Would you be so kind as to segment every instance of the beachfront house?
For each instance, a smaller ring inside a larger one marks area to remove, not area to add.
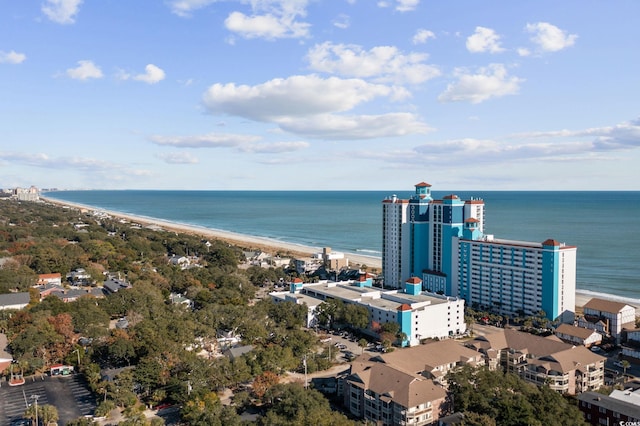
[[[632,306],[625,303],[596,298],[592,298],[583,306],[583,317],[578,319],[578,326],[597,330],[606,336],[610,336],[615,340],[616,344],[620,344],[622,340],[622,333],[623,329],[635,329],[636,313],[636,309]]]

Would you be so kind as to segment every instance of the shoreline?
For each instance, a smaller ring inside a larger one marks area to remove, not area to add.
[[[274,254],[282,252],[301,257],[309,257],[322,252],[323,247],[314,247],[293,243],[217,229],[188,224],[179,223],[151,217],[145,217],[137,215],[106,210],[101,208],[49,198],[41,196],[41,201],[65,207],[104,213],[113,218],[125,220],[147,226],[156,226],[168,231],[193,234],[223,241],[241,248],[251,250],[261,250],[265,252]],[[342,252],[349,261],[349,263],[374,269],[381,270],[382,260],[376,257]]]
[[[166,231],[192,234],[210,238],[220,240],[247,250],[259,250],[274,254],[281,252],[302,257],[309,257],[322,252],[322,248],[308,246],[238,233],[188,224],[184,224],[155,218],[106,210],[97,207],[54,199],[41,196],[42,201],[65,207],[104,213],[116,219],[123,219],[133,223],[149,226],[156,226]],[[575,299],[576,309],[581,308],[592,298],[596,298],[628,304],[640,310],[640,298],[637,299],[580,289],[576,289]],[[380,273],[382,266],[382,260],[377,257],[344,253],[350,264],[367,267]]]

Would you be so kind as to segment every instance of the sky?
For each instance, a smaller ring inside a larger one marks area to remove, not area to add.
[[[411,190],[415,184],[426,180],[436,190],[640,190],[640,62],[638,55],[640,0],[548,0],[528,1],[480,0],[0,0],[0,188],[30,187],[68,189],[287,190]]]

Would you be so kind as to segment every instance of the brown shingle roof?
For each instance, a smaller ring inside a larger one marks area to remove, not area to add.
[[[568,324],[560,324],[556,329],[556,333],[560,333],[580,338],[581,339],[586,339],[592,335],[596,331],[589,329],[575,326]]]
[[[374,363],[369,367],[356,373],[348,379],[353,382],[358,379],[362,382],[365,389],[369,389],[379,395],[388,397],[398,404],[406,408],[410,408],[429,401],[434,401],[445,398],[447,392],[442,388],[435,385],[433,381],[406,373],[387,365],[379,363]]]
[[[468,348],[453,340],[448,339],[439,341],[400,350],[384,354],[379,357],[383,362],[408,373],[415,375],[421,375],[423,371],[431,372],[437,367],[453,363],[468,362],[481,356],[478,352]]]
[[[561,351],[573,346],[555,339],[551,339],[511,329],[500,329],[497,332],[478,337],[472,340],[468,345],[479,349],[494,349],[498,350],[513,349],[525,353],[529,353],[535,357],[539,357]]]
[[[583,309],[590,309],[610,313],[618,313],[622,311],[625,307],[630,305],[620,302],[596,298],[592,298],[584,305]]]

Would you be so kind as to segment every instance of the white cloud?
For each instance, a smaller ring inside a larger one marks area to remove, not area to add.
[[[302,118],[289,118],[280,120],[279,124],[282,129],[289,132],[313,138],[335,140],[350,140],[405,136],[412,134],[423,134],[433,130],[419,119],[415,114],[407,113],[390,113],[381,115],[355,115],[349,116],[330,114],[319,114],[314,116]]]
[[[50,20],[60,24],[70,24],[75,22],[75,16],[78,12],[83,0],[46,0],[45,4],[43,4],[41,10]]]
[[[552,52],[559,51],[574,45],[578,36],[574,34],[569,34],[565,31],[549,23],[542,22],[531,24],[527,24],[525,28],[526,31],[533,34],[531,39],[538,47],[542,52]]]
[[[415,9],[419,4],[421,0],[398,0],[398,5],[396,6],[396,10],[401,11],[411,11]]]
[[[314,75],[306,75],[273,80],[254,86],[227,84],[214,84],[205,93],[202,100],[212,114],[227,114],[264,122],[276,123],[281,130],[307,137],[338,140],[358,139],[407,135],[426,132],[430,130],[416,115],[402,112],[377,115],[338,115],[354,108],[360,104],[381,97],[395,98],[408,96],[404,89],[375,84],[371,84],[359,79],[341,79],[334,77],[324,79]]]
[[[395,10],[402,12],[413,11],[419,4],[421,0],[397,0],[393,3],[395,6]],[[386,0],[382,0],[377,2],[378,7],[391,7],[392,3]]]
[[[148,138],[154,144],[165,146],[170,146],[184,148],[207,148],[234,147],[259,141],[261,139],[259,136],[235,134],[215,133],[210,134],[190,136],[163,136],[155,135]]]
[[[591,150],[598,151],[615,151],[636,148],[640,148],[640,119],[636,119],[631,121],[622,123],[617,125],[597,128],[590,128],[576,131],[564,130],[545,132],[539,132],[521,133],[509,136],[515,139],[524,139],[528,140],[533,139],[581,139],[588,138],[593,141],[590,144]]]
[[[19,64],[26,60],[26,55],[21,53],[18,53],[12,50],[13,51],[8,52],[0,51],[0,63],[17,64]]]
[[[218,0],[174,0],[169,3],[170,8],[173,13],[179,16],[183,17],[187,17],[191,16],[191,12],[195,10],[203,8],[211,4],[216,2]]]
[[[225,21],[225,25],[228,30],[238,34],[247,39],[256,38],[264,38],[270,40],[281,38],[299,38],[308,36],[310,24],[302,22],[296,22],[289,19],[289,17],[283,17],[270,14],[248,16],[240,12],[232,12]]]
[[[359,79],[343,79],[332,77],[324,79],[316,75],[298,75],[282,79],[275,79],[255,86],[228,84],[213,84],[205,93],[202,100],[211,113],[219,113],[239,116],[259,121],[276,122],[287,117],[300,117],[326,113],[347,111],[359,104],[381,96],[398,98],[409,96],[403,89],[368,83]]]
[[[435,34],[431,31],[424,29],[418,29],[414,35],[412,39],[413,44],[423,44],[427,42],[428,40],[432,38],[436,38]]]
[[[531,55],[531,51],[530,50],[526,48],[521,47],[517,49],[517,51],[518,55],[522,57],[526,57]]]
[[[494,139],[485,139],[463,138],[431,142],[419,145],[410,149],[381,151],[367,151],[358,153],[359,157],[379,160],[387,163],[407,166],[411,164],[423,164],[427,161],[437,161],[440,165],[464,163],[471,160],[474,164],[504,164],[518,162],[522,164],[526,162],[534,163],[539,160],[569,163],[588,160],[615,161],[616,155],[604,155],[604,153],[623,152],[640,149],[640,118],[632,121],[612,126],[571,131],[567,130],[522,133]]]
[[[280,142],[256,144],[250,144],[239,147],[241,151],[262,154],[278,154],[297,151],[299,150],[308,148],[311,145],[307,142],[301,141],[296,141],[292,142]]]
[[[67,69],[66,72],[67,76],[73,79],[82,80],[95,79],[102,78],[103,74],[100,68],[93,63],[92,61],[88,60],[82,60],[78,62],[79,67]]]
[[[134,80],[140,81],[144,82],[148,84],[155,84],[161,81],[165,78],[165,72],[160,68],[152,64],[148,64],[145,68],[145,74],[139,74],[133,77]]]
[[[6,152],[0,151],[0,161],[53,170],[66,170],[86,172],[88,176],[94,177],[99,175],[107,179],[113,178],[115,172],[121,172],[125,175],[132,175],[141,176],[150,175],[149,171],[141,169],[131,169],[125,165],[108,161],[84,157],[52,157],[44,153],[28,153]]]
[[[148,138],[152,143],[162,146],[169,146],[181,148],[234,148],[241,152],[264,154],[274,154],[295,151],[309,147],[309,143],[301,141],[293,142],[283,142],[265,143],[259,142],[262,138],[259,136],[235,134],[211,133],[212,134],[185,136],[163,136],[155,135]],[[188,153],[171,153],[158,155],[158,157],[168,162],[177,163],[194,163],[198,161]]]
[[[317,45],[310,49],[306,57],[312,70],[352,77],[365,78],[371,78],[377,82],[409,83],[414,84],[421,83],[440,75],[440,71],[435,67],[424,63],[429,56],[422,53],[401,54],[396,47],[388,46],[378,46],[366,51],[360,46],[354,45],[336,44],[326,42]]]
[[[157,157],[169,164],[195,164],[199,163],[198,158],[189,153],[185,152],[176,152],[172,153],[165,153],[157,154]]]
[[[516,77],[510,77],[505,66],[501,64],[491,64],[490,66],[479,69],[477,73],[471,74],[464,70],[460,69],[456,70],[457,81],[448,85],[446,90],[439,96],[438,100],[442,102],[450,102],[465,101],[473,103],[479,103],[495,97],[501,97],[507,95],[512,95],[518,93],[520,85],[524,80]]]
[[[469,51],[473,53],[489,52],[490,53],[498,53],[505,50],[500,45],[500,36],[492,29],[479,26],[475,28],[475,33],[467,38],[466,46]]]
[[[225,25],[228,30],[248,39],[255,38],[264,38],[270,40],[282,38],[303,38],[309,36],[310,23],[298,21],[298,19],[306,16],[306,8],[309,0],[251,0],[252,13],[248,15],[237,11],[231,12],[225,21]]]
[[[242,0],[234,3],[242,5],[250,5],[251,13],[236,11],[231,11],[225,20],[225,27],[230,31],[244,38],[250,39],[255,38],[261,38],[272,40],[283,38],[303,38],[309,36],[310,23],[298,21],[300,17],[306,17],[306,7],[309,0]],[[173,14],[183,17],[190,17],[193,11],[206,7],[222,0],[173,0],[168,3]],[[348,21],[341,20],[336,22],[336,26],[348,25]],[[234,45],[235,38],[228,38],[227,43]]]
[[[332,24],[336,27],[341,29],[345,29],[349,28],[350,24],[350,18],[348,15],[344,14],[339,14],[334,20],[333,18]]]

